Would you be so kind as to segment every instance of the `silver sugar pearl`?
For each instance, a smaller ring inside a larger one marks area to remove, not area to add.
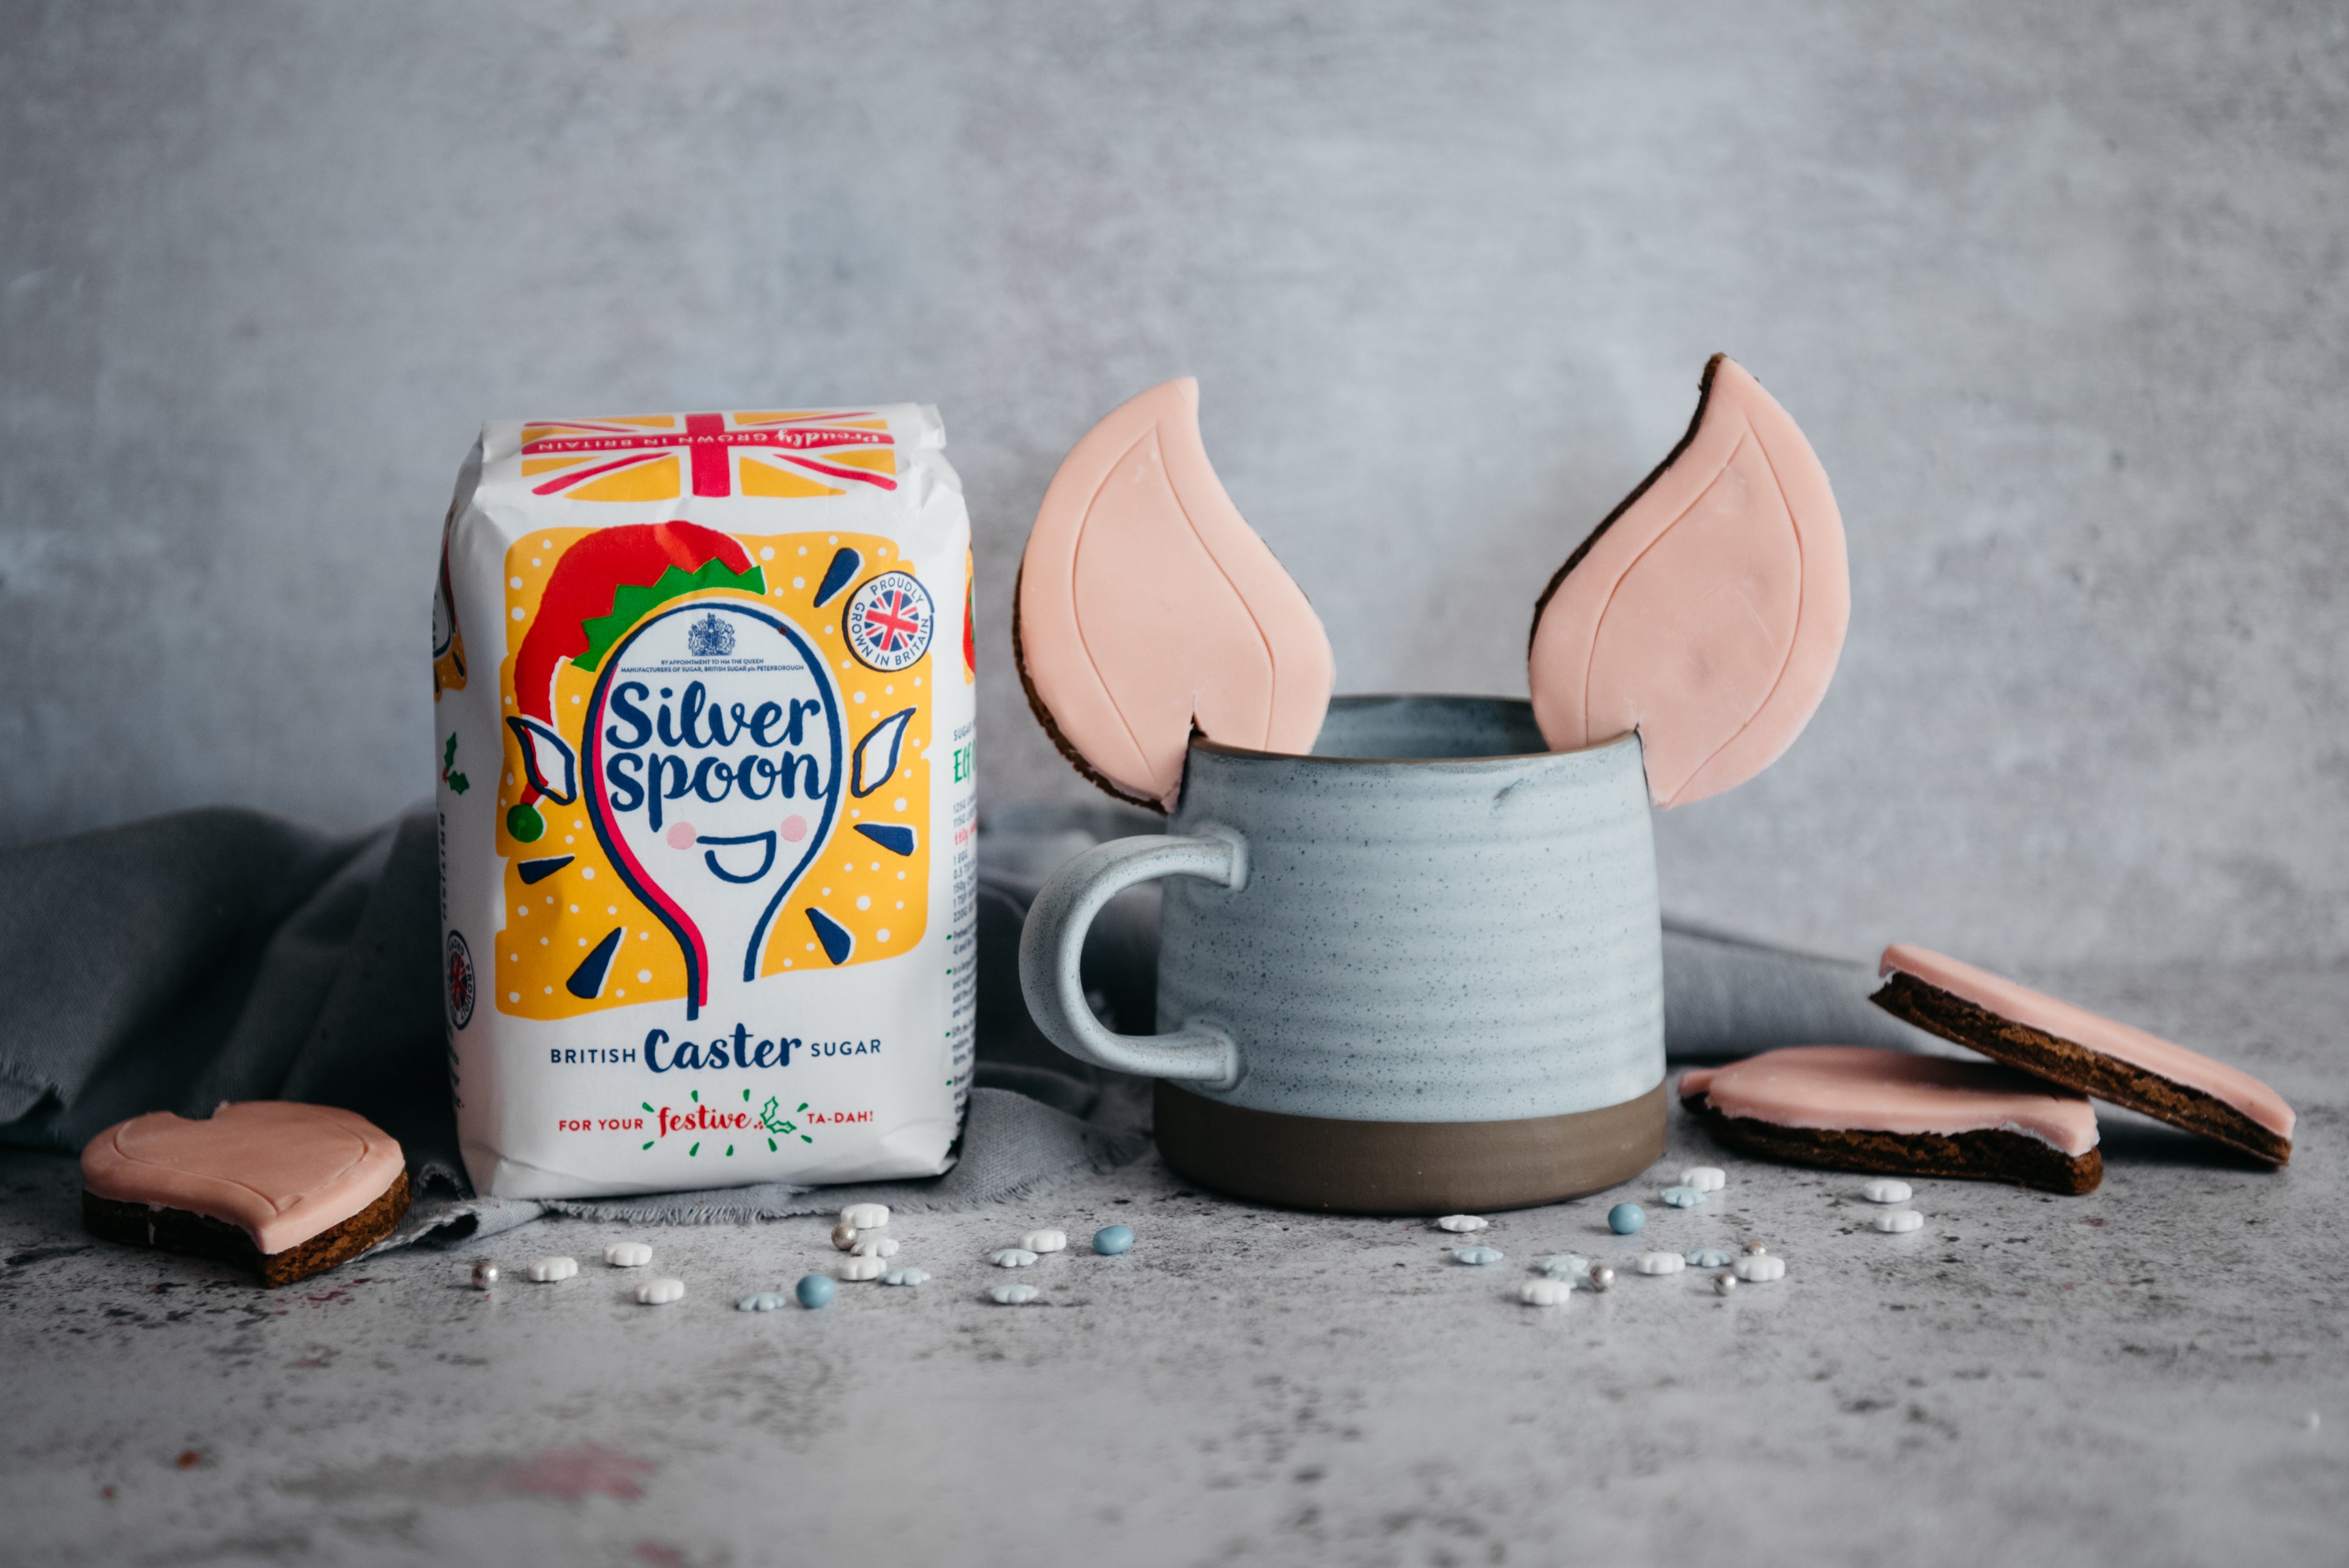
[[[1738,1281],[1733,1272],[1724,1270],[1715,1275],[1713,1282],[1713,1287],[1717,1295],[1727,1296],[1737,1288]]]
[[[836,1249],[845,1252],[853,1248],[859,1236],[858,1230],[843,1220],[834,1225],[831,1236],[832,1243]]]
[[[1768,1250],[1764,1244],[1758,1241],[1748,1241],[1744,1245],[1743,1252],[1748,1255],[1759,1255],[1766,1253]]]
[[[472,1266],[471,1279],[474,1289],[484,1291],[492,1290],[500,1281],[500,1269],[494,1261],[482,1259],[475,1262]]]
[[[1615,1279],[1615,1271],[1611,1266],[1602,1264],[1592,1265],[1585,1277],[1589,1288],[1595,1292],[1605,1292],[1611,1288]]]

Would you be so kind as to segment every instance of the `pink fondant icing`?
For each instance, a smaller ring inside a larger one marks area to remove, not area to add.
[[[2002,1130],[2039,1138],[2070,1158],[2082,1155],[2098,1144],[2095,1115],[2087,1099],[2005,1068],[1864,1047],[1815,1046],[1775,1049],[1708,1072],[1701,1068],[1683,1077],[1682,1098],[1702,1094],[1709,1108],[1725,1115],[1800,1129],[1942,1135]]]
[[[1063,738],[1119,791],[1171,808],[1177,797],[1192,727],[1220,743],[1275,752],[1309,752],[1325,716],[1335,674],[1327,634],[1305,597],[1230,500],[1208,460],[1198,431],[1196,380],[1187,377],[1152,387],[1113,410],[1076,444],[1053,477],[1027,543],[1018,593],[1024,671]]]
[[[398,1142],[360,1116],[341,1109],[290,1102],[263,1101],[222,1104],[209,1119],[191,1120],[165,1111],[141,1115],[108,1128],[90,1140],[80,1156],[84,1187],[99,1198],[193,1212],[243,1227],[264,1254],[286,1251],[355,1216],[388,1191],[405,1162]]]
[[[1880,975],[1901,972],[1992,1013],[2216,1098],[2276,1135],[2289,1140],[2295,1127],[2296,1114],[2274,1090],[2247,1073],[2139,1029],[2103,1016],[1940,954],[1907,944],[1889,946],[1880,958]]]
[[[1751,375],[1723,356],[1708,366],[1699,409],[1683,443],[1600,531],[1538,609],[1527,668],[1536,718],[1553,750],[1577,749],[1639,730],[1653,799],[1665,808],[1702,799],[1750,779],[1790,747],[1823,698],[1837,662],[1850,613],[1844,530],[1826,475],[1799,428]]]

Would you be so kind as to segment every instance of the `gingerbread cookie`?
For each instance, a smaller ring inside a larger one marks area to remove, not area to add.
[[[2087,1099],[2002,1068],[1865,1047],[1815,1046],[1771,1050],[1717,1069],[1692,1069],[1682,1076],[1679,1096],[1718,1141],[1744,1152],[1816,1167],[2013,1181],[2061,1193],[2085,1193],[2101,1184],[2102,1168],[2095,1116]]]
[[[1961,1045],[2049,1080],[2199,1133],[2280,1167],[2289,1161],[2296,1114],[2274,1090],[2248,1074],[2168,1041],[1921,947],[1896,944],[1883,953],[1878,972],[1888,982],[1870,1000],[1900,1017]]]
[[[1838,659],[1850,611],[1843,525],[1826,474],[1798,427],[1747,371],[1718,354],[1705,366],[1697,409],[1683,439],[1568,559],[1537,602],[1527,665],[1535,717],[1553,750],[1578,749],[1637,729],[1641,737],[1652,799],[1665,808],[1704,799],[1750,779],[1790,747],[1823,698]]]
[[[1111,412],[1071,449],[1050,483],[1026,546],[1016,594],[1012,638],[1023,686],[1038,718],[1078,770],[1113,796],[1158,810],[1171,810],[1178,793],[1193,728],[1225,745],[1282,753],[1309,752],[1319,730],[1334,682],[1333,658],[1323,627],[1304,595],[1232,504],[1206,455],[1197,425],[1197,382],[1187,377],[1154,387]]]
[[[274,1287],[336,1267],[389,1234],[409,1206],[409,1186],[399,1144],[363,1118],[342,1109],[287,1102],[223,1103],[209,1119],[191,1120],[168,1112],[149,1113],[111,1126],[91,1140],[81,1154],[85,1228],[103,1239],[247,1264]]]

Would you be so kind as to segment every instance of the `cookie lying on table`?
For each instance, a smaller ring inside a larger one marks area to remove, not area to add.
[[[1896,1016],[1961,1045],[2054,1082],[2198,1133],[2280,1167],[2290,1161],[2296,1113],[2274,1090],[2245,1072],[2154,1036],[1921,947],[1896,944],[1883,953],[1878,972],[1888,982],[1870,1000]]]
[[[1714,1140],[1734,1150],[1795,1163],[1835,1169],[2012,1181],[2064,1194],[2086,1193],[2100,1185],[2103,1171],[2095,1112],[2085,1098],[2002,1068],[1866,1047],[1811,1046],[1771,1050],[1717,1069],[1692,1068],[1682,1078],[1679,1093],[1684,1108],[1702,1117]]]
[[[337,1108],[287,1102],[223,1103],[210,1119],[193,1121],[165,1111],[139,1116],[108,1128],[90,1140],[81,1154],[84,1225],[100,1239],[242,1264],[254,1269],[267,1286],[284,1285],[336,1266],[390,1233],[409,1204],[409,1186],[399,1144],[363,1118]]]

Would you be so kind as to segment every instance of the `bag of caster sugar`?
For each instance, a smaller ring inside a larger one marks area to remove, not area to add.
[[[899,405],[849,410],[714,413],[492,423],[464,466],[446,527],[435,609],[435,705],[447,1017],[461,1150],[477,1191],[502,1197],[571,1197],[781,1181],[832,1182],[934,1175],[951,1164],[970,1077],[974,986],[974,678],[968,517],[934,408]]]

